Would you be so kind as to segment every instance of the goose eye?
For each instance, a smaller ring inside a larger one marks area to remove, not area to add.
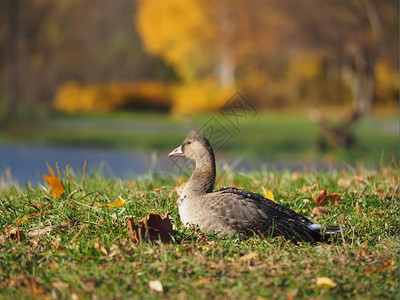
[[[190,145],[192,143],[189,141],[187,141],[187,144]]]

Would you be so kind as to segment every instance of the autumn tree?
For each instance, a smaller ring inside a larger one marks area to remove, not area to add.
[[[184,83],[193,83],[211,75],[220,86],[232,86],[250,93],[255,92],[253,99],[263,104],[277,98],[277,102],[308,100],[313,97],[321,101],[329,99],[341,103],[346,96],[346,89],[351,90],[354,111],[361,115],[369,112],[374,98],[376,66],[383,58],[387,61],[393,60],[397,61],[397,53],[392,51],[397,48],[398,33],[397,3],[391,0],[377,1],[373,0],[335,1],[331,0],[323,2],[314,0],[296,1],[292,0],[274,1],[237,0],[227,1],[185,1],[140,0],[136,17],[136,23],[147,50],[151,53],[160,56],[176,70]],[[311,96],[314,91],[320,91],[315,96]]]

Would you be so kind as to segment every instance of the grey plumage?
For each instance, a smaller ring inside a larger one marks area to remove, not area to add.
[[[186,225],[197,225],[200,229],[210,232],[218,232],[223,235],[238,233],[246,236],[255,233],[264,236],[283,236],[287,239],[299,242],[303,241],[308,242],[324,241],[330,236],[345,230],[338,226],[329,226],[324,229],[321,225],[312,223],[310,220],[288,208],[274,202],[255,193],[235,188],[225,188],[213,193],[216,173],[214,151],[206,138],[199,136],[194,136],[186,139],[181,146],[171,152],[169,156],[185,156],[195,161],[196,165],[194,172],[185,187],[179,200],[179,212],[182,222]]]

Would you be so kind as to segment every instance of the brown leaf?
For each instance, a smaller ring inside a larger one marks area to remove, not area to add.
[[[57,225],[48,226],[41,228],[35,228],[27,234],[30,238],[35,237],[43,235],[47,233],[61,229],[70,228],[75,226],[79,224],[80,223],[79,220],[73,220],[71,221],[63,224]]]
[[[329,213],[329,209],[327,208],[322,207],[318,206],[316,207],[312,210],[312,215],[321,216],[326,214]]]
[[[107,256],[108,254],[108,253],[104,246],[102,245],[97,241],[94,244],[94,248],[99,251],[103,253],[103,254]]]
[[[135,223],[134,218],[128,219],[128,229],[131,239],[138,243],[142,243],[142,241],[147,239],[151,241],[155,241],[160,240],[165,243],[170,242],[173,233],[172,224],[170,220],[167,211],[166,216],[162,217],[157,214],[151,214],[138,221],[137,226]]]
[[[390,268],[394,265],[394,261],[391,261],[387,263],[378,268],[374,269],[367,269],[364,273],[368,274],[372,273],[376,273],[384,271]]]
[[[193,285],[195,287],[203,286],[204,285],[209,285],[207,284],[211,283],[211,278],[207,277],[202,277],[204,278],[201,278],[194,282]]]
[[[249,253],[245,255],[240,257],[239,260],[240,261],[242,261],[246,262],[251,260],[257,256],[258,255],[257,252],[253,252]]]
[[[108,256],[111,257],[117,256],[121,255],[121,254],[120,250],[118,246],[114,244],[113,243],[110,247]]]
[[[56,281],[52,283],[52,287],[59,290],[68,288],[70,286],[66,283],[61,281]]]
[[[322,206],[326,200],[327,194],[327,187],[323,187],[325,188],[321,191],[320,190],[320,194],[316,196],[313,196],[313,200],[314,199],[316,204],[318,205],[316,206]]]
[[[8,232],[8,238],[10,241],[13,240],[18,240],[19,243],[25,239],[25,235],[22,231],[21,233],[19,226],[18,226],[14,228],[11,228]]]
[[[47,208],[52,206],[52,204],[50,203],[46,203],[32,202],[32,205],[36,206],[38,208],[43,208],[41,207]]]
[[[65,189],[61,181],[55,174],[53,170],[48,163],[46,163],[49,171],[51,175],[43,175],[44,180],[49,184],[51,188],[50,190],[50,194],[55,197],[59,199],[64,192]]]
[[[338,205],[338,201],[341,199],[342,195],[339,195],[335,193],[329,194],[327,192],[327,187],[323,187],[325,188],[321,191],[320,190],[320,194],[316,196],[313,196],[313,200],[314,199],[317,206],[321,206],[325,205],[328,201],[335,205]]]

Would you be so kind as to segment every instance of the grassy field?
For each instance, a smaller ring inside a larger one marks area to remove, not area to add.
[[[141,113],[123,112],[113,113],[67,116],[63,115],[54,116],[45,121],[32,124],[20,123],[11,123],[0,132],[0,141],[7,142],[16,141],[20,142],[50,145],[62,145],[86,147],[102,147],[120,149],[144,149],[154,151],[169,151],[179,145],[189,133],[189,128],[204,129],[213,130],[215,138],[212,142],[215,148],[215,143],[226,141],[221,148],[221,151],[234,155],[240,154],[240,157],[256,157],[273,160],[278,158],[290,161],[328,161],[332,164],[357,161],[376,166],[382,163],[389,163],[394,156],[398,157],[399,149],[399,139],[398,118],[395,114],[383,117],[366,117],[356,124],[354,130],[358,145],[356,149],[350,150],[339,148],[323,153],[316,151],[315,142],[320,133],[320,127],[309,120],[304,113],[276,112],[247,117],[236,120],[236,127],[221,115],[198,116],[188,122],[184,120],[167,115],[151,113]],[[335,116],[331,119],[341,119],[343,116]]]
[[[291,208],[320,223],[341,225],[347,228],[344,239],[327,244],[311,244],[294,245],[280,238],[272,239],[250,238],[243,241],[234,236],[225,239],[183,228],[178,216],[176,203],[177,195],[170,191],[187,178],[157,178],[150,175],[132,179],[106,178],[100,173],[89,174],[84,181],[78,171],[69,183],[64,177],[65,193],[59,200],[49,195],[48,186],[37,188],[27,186],[20,190],[13,188],[0,191],[0,299],[56,299],[214,299],[397,299],[399,294],[399,213],[398,166],[387,165],[375,170],[369,170],[360,165],[356,168],[325,172],[310,172],[298,173],[289,171],[266,173],[248,173],[244,174],[222,173],[217,178],[218,187],[233,185],[260,193],[264,187],[272,190],[276,201]],[[174,225],[173,243],[148,243],[138,244],[129,238],[127,220],[132,217],[138,220],[150,213],[164,214],[168,211]],[[336,206],[328,203],[326,215],[310,216],[315,206],[313,198],[325,187],[332,193],[343,195]],[[322,276],[331,279],[327,287],[317,283]],[[120,195],[124,201],[119,205],[111,205]],[[160,281],[163,291],[157,292],[157,284],[153,287],[154,281]],[[63,224],[71,224],[61,228],[55,227]]]

